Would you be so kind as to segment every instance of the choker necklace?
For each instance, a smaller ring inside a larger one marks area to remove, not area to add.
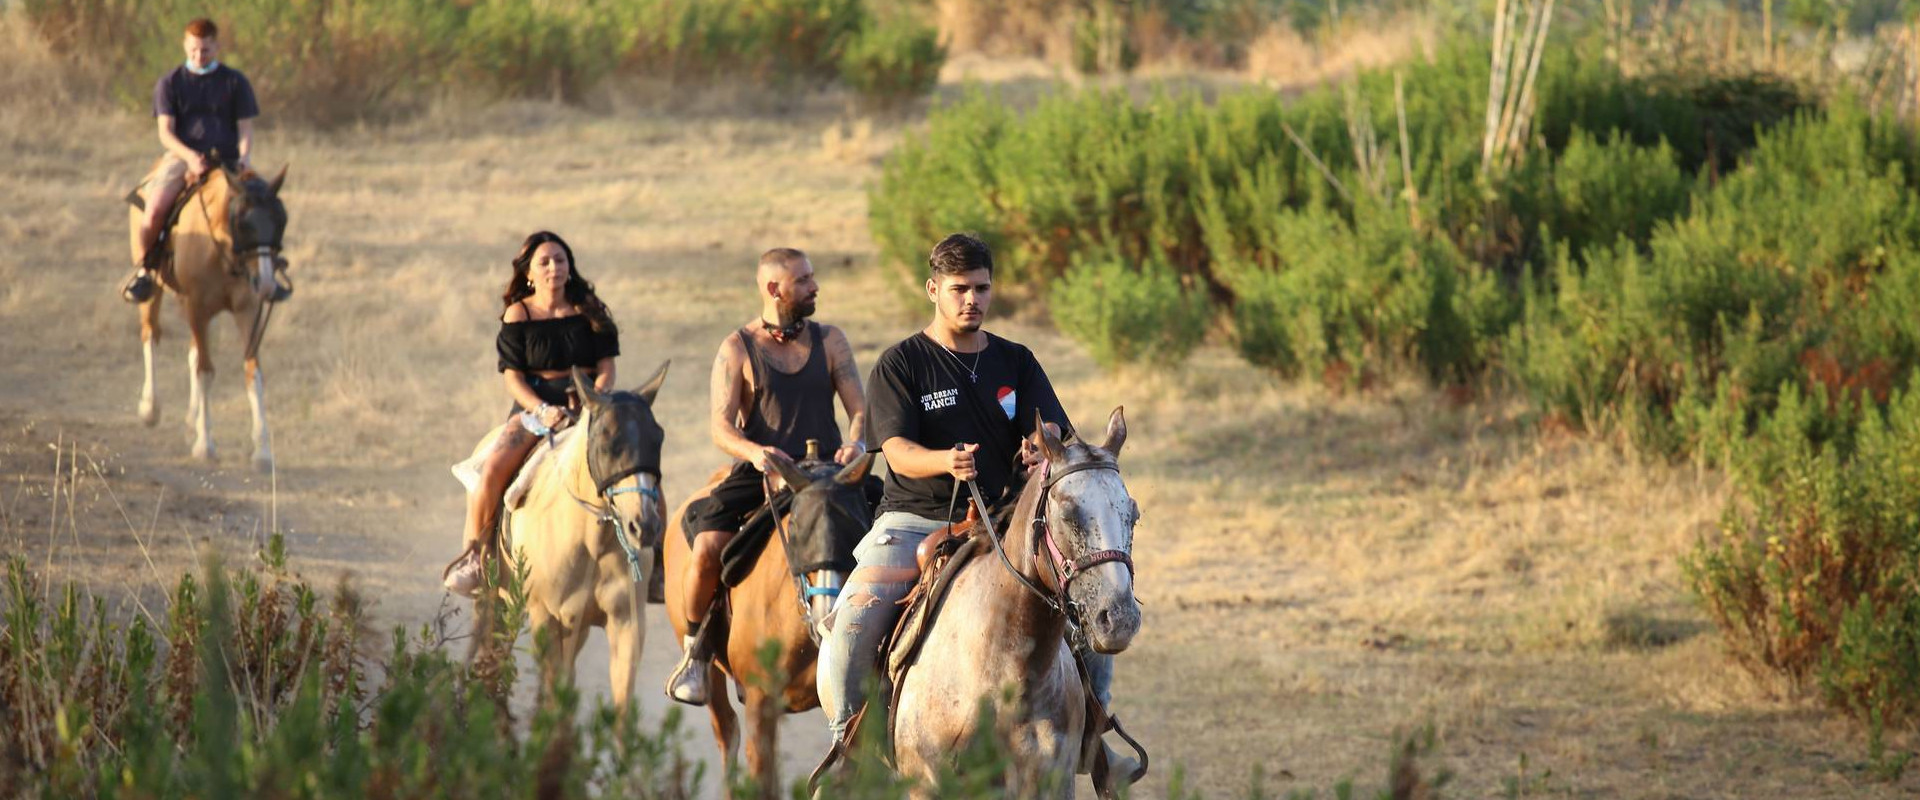
[[[977,383],[977,369],[985,349],[975,353],[972,366],[968,366],[955,351],[936,341],[935,344],[948,354],[955,364],[968,373],[970,383]]]
[[[761,324],[762,329],[777,342],[782,344],[790,342],[796,339],[805,326],[805,319],[796,320],[786,325],[775,325],[762,319]]]

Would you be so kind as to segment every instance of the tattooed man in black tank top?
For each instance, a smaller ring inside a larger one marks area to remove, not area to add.
[[[778,247],[762,255],[755,275],[761,301],[761,313],[721,341],[710,381],[710,430],[716,446],[736,460],[731,472],[705,497],[689,506],[683,528],[692,534],[692,557],[683,576],[688,633],[683,643],[686,654],[668,681],[668,695],[677,701],[693,704],[707,703],[706,669],[717,642],[694,647],[718,587],[722,551],[748,517],[767,501],[762,476],[775,470],[769,459],[801,459],[807,439],[818,439],[844,465],[864,453],[865,401],[851,346],[841,329],[811,321],[819,291],[809,259],[799,250]],[[842,440],[832,407],[836,395],[849,418],[847,437]]]

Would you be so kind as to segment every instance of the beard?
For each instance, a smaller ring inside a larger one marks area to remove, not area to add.
[[[816,309],[816,301],[812,299],[793,301],[782,299],[776,304],[780,323],[784,327],[808,318],[814,314]]]

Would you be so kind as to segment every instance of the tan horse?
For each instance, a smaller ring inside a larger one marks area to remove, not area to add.
[[[726,649],[716,655],[708,676],[710,714],[718,745],[731,771],[742,744],[738,719],[724,689],[724,676],[731,676],[744,704],[748,722],[745,750],[747,770],[762,787],[778,787],[776,748],[778,717],[819,707],[815,673],[818,654],[818,626],[833,607],[833,591],[844,583],[845,574],[821,569],[807,573],[808,592],[794,577],[784,540],[823,536],[825,542],[845,542],[845,552],[836,554],[851,562],[851,548],[871,525],[873,516],[863,486],[875,458],[870,452],[844,467],[828,462],[808,461],[796,466],[784,459],[773,459],[785,484],[795,492],[747,577],[732,588],[723,587],[732,616],[710,615],[705,627],[725,626],[709,635],[726,636]],[[686,625],[683,573],[692,553],[682,526],[687,505],[705,495],[729,470],[723,466],[706,485],[675,512],[664,540],[667,612],[677,634],[684,638]],[[780,644],[780,656],[770,676],[757,655],[768,640]]]
[[[591,627],[604,627],[609,643],[611,692],[618,708],[627,709],[645,637],[641,592],[653,555],[643,543],[662,530],[665,515],[659,475],[664,434],[651,409],[669,366],[664,362],[646,384],[632,392],[597,393],[576,368],[573,381],[583,404],[577,432],[535,466],[528,491],[518,507],[504,512],[499,551],[509,569],[525,568],[529,623],[536,637],[549,636],[551,661],[544,665],[548,679],[574,676],[575,662]],[[477,606],[476,650],[489,642],[491,614]],[[478,604],[494,601],[483,596]]]
[[[187,423],[193,432],[192,456],[209,461],[214,460],[210,413],[210,386],[214,369],[208,346],[208,324],[220,312],[231,312],[242,344],[253,428],[255,466],[264,471],[272,469],[271,445],[264,404],[264,378],[258,362],[257,339],[264,331],[263,311],[277,287],[275,265],[288,216],[278,196],[286,174],[285,167],[269,182],[250,170],[240,173],[222,168],[207,173],[199,190],[189,197],[171,233],[173,269],[166,271],[153,295],[140,306],[145,375],[139,403],[139,417],[149,427],[158,420],[154,373],[155,350],[161,337],[160,304],[168,289],[178,294],[190,337],[190,388]],[[133,257],[139,260],[142,249],[138,231],[144,211],[129,207]]]
[[[1070,616],[1097,653],[1112,654],[1125,650],[1139,629],[1141,614],[1132,590],[1131,544],[1138,511],[1121,479],[1117,458],[1127,434],[1123,414],[1119,408],[1110,415],[1105,443],[1097,448],[1078,441],[1068,446],[1042,428],[1031,439],[1047,463],[1031,471],[1002,542],[1011,570],[992,552],[976,557],[960,569],[911,669],[898,687],[892,741],[897,770],[929,787],[941,767],[952,768],[956,745],[980,734],[1006,734],[1014,762],[1007,778],[1008,797],[1033,797],[1046,790],[1060,797],[1073,796],[1072,778],[1081,767],[1088,724],[1084,685],[1066,640]],[[995,702],[999,731],[978,731],[977,703],[986,698]],[[1014,687],[1013,702],[1006,702],[1004,688]]]

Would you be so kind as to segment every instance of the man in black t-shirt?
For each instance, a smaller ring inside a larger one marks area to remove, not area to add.
[[[929,326],[887,350],[876,363],[868,383],[868,432],[886,459],[888,471],[879,517],[854,553],[858,563],[842,590],[831,632],[821,643],[817,689],[836,742],[863,702],[863,683],[873,671],[875,648],[895,623],[903,599],[918,576],[915,549],[929,533],[964,515],[969,494],[963,486],[954,502],[956,481],[975,480],[990,503],[1006,502],[1019,491],[1015,481],[1023,421],[1030,429],[1036,414],[1064,435],[1073,431],[1044,371],[1028,348],[981,330],[991,299],[993,267],[988,245],[973,237],[955,233],[934,247],[925,289],[935,311]],[[1104,699],[1109,668],[1095,670],[1095,691]]]
[[[138,218],[131,233],[134,274],[121,290],[127,302],[142,303],[153,295],[154,284],[148,255],[157,243],[168,212],[190,178],[196,180],[225,162],[243,171],[249,166],[252,146],[252,121],[260,112],[250,83],[242,73],[219,62],[218,27],[209,19],[190,21],[184,32],[185,63],[162,76],[155,85],[152,107],[164,153],[137,189],[144,204],[144,215]]]

